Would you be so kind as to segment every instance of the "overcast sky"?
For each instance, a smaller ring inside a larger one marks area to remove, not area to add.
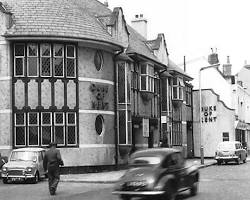
[[[211,53],[211,48],[217,48],[217,51],[221,64],[226,63],[226,57],[230,55],[230,59],[233,66],[232,70],[234,74],[239,71],[243,66],[246,60],[250,65],[250,0],[108,0],[109,8],[112,9],[115,7],[122,7],[126,20],[129,25],[135,14],[144,14],[148,21],[148,39],[152,39],[156,38],[158,33],[164,33],[165,35],[170,57],[176,64],[182,63],[185,54],[187,62],[203,56],[207,57],[208,54]],[[104,0],[99,1],[104,2]]]

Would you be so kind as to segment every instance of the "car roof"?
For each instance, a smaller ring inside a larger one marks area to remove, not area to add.
[[[131,158],[143,156],[165,156],[170,154],[173,153],[181,152],[182,151],[172,148],[153,148],[151,149],[139,150],[135,152],[131,155]]]
[[[22,151],[26,151],[35,152],[39,151],[43,151],[46,149],[42,148],[35,147],[33,148],[22,148],[14,149],[13,151],[17,152]]]

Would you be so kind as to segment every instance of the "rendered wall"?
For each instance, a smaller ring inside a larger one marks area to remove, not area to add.
[[[234,114],[234,110],[227,107],[225,105],[222,101],[219,101],[219,96],[211,90],[202,90],[202,107],[212,106],[212,107],[216,106],[216,111],[212,111],[211,117],[216,117],[216,120],[205,122],[202,123],[201,128],[202,132],[200,138],[200,124],[199,117],[200,119],[199,98],[199,91],[195,90],[193,93],[193,101],[194,105],[193,114],[194,119],[193,123],[194,131],[193,129],[194,137],[194,157],[200,157],[200,140],[202,137],[202,143],[204,147],[204,157],[214,157],[216,148],[219,142],[224,141],[222,136],[223,132],[229,132],[229,140],[235,140],[234,127],[234,123],[235,119]],[[202,112],[202,117],[204,117],[204,112]]]

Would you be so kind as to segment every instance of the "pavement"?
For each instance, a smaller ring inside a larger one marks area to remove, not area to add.
[[[125,170],[115,170],[117,171],[98,172],[94,173],[76,174],[71,174],[61,175],[60,177],[60,181],[65,182],[71,182],[90,183],[113,183],[117,182],[122,175],[127,171]],[[217,163],[216,160],[212,159],[204,159],[204,164],[201,164],[201,160],[199,159],[187,159],[186,162],[188,166],[196,165],[197,166],[200,168],[204,168],[209,166],[214,165]]]

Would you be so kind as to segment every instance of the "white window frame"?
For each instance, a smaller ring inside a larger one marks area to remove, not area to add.
[[[69,146],[73,146],[77,145],[77,126],[76,117],[76,113],[74,112],[67,112],[66,115],[66,137],[67,145]],[[75,144],[68,144],[68,134],[69,136],[68,131],[68,127],[71,126],[75,127]],[[70,114],[74,114],[75,119],[75,123],[73,124],[68,123],[68,115]]]
[[[28,137],[28,146],[39,146],[39,134],[40,136],[39,131],[39,113],[35,112],[29,112],[28,115],[28,125],[27,129]],[[34,127],[32,126],[37,127],[38,134],[37,132],[38,135],[37,144],[38,145],[33,145],[29,144],[29,127]],[[29,117],[30,119],[30,114],[36,114],[37,116],[37,124],[30,124]]]
[[[66,65],[66,74],[65,74],[67,78],[76,78],[76,49],[75,45],[66,45],[66,63],[65,61]],[[67,66],[68,68],[67,63],[67,59],[74,59],[74,76],[68,76],[67,73]],[[74,57],[68,57],[68,54],[67,47],[73,47],[74,49]]]
[[[14,143],[15,141],[15,147],[22,147],[26,146],[26,128],[27,130],[26,125],[26,113],[22,113],[24,116],[24,124],[22,125],[17,125],[16,122],[16,114],[21,114],[19,113],[15,113],[14,118],[15,127],[14,128],[15,139]],[[16,134],[16,127],[24,127],[24,138],[25,144],[23,145],[17,145],[16,142],[16,137],[17,139]]]
[[[177,77],[179,76],[175,77],[173,77],[177,79],[177,84],[174,84],[174,80],[172,83],[172,96],[173,100],[183,100],[184,96],[183,98],[184,93],[183,95],[183,90],[185,86],[184,82],[182,77]],[[177,96],[175,99],[174,94],[174,88],[178,89],[177,90]],[[180,98],[180,91],[181,89],[181,94],[182,98]]]
[[[40,76],[43,77],[52,77],[52,51],[51,44],[47,43],[41,43],[40,46]],[[51,75],[47,76],[42,75],[42,58],[50,58],[50,74]],[[49,45],[50,49],[50,55],[48,56],[43,56],[42,53],[42,46],[44,45]]]
[[[52,137],[52,113],[50,112],[42,112],[41,115],[41,144],[42,146],[46,146],[48,144],[43,144],[43,127],[49,127],[50,125],[50,141],[51,143],[53,138]],[[50,124],[44,124],[43,121],[43,114],[50,114]]]
[[[27,77],[38,77],[39,75],[39,64],[38,59],[39,61],[38,54],[38,43],[28,43],[27,46],[27,63],[26,61],[27,65]],[[34,76],[29,75],[29,58],[36,58],[37,62],[37,71],[36,69],[37,74]],[[29,45],[35,45],[37,47],[36,56],[30,56],[29,53]]]
[[[64,140],[63,144],[61,144],[57,143],[58,146],[65,146],[66,143],[65,138],[65,113],[63,112],[55,112],[54,115],[54,139],[56,142],[56,129],[55,131],[56,126],[63,126],[63,142]],[[56,114],[62,114],[63,116],[63,123],[61,124],[57,124],[56,121]]]
[[[23,43],[15,43],[14,48],[14,76],[17,77],[24,77],[25,75],[25,70],[24,72],[25,66],[25,44]],[[16,58],[22,58],[23,64],[23,70],[21,71],[23,71],[22,75],[16,75]],[[15,55],[15,51],[16,45],[23,45],[24,53],[24,55],[22,56],[17,56]]]
[[[63,78],[65,73],[64,69],[65,65],[64,53],[65,49],[64,45],[62,44],[55,43],[54,45],[53,43],[53,59],[57,58],[62,58],[63,60],[63,74],[64,75],[60,76],[55,75],[55,61],[53,60],[53,75],[54,77]],[[63,47],[62,56],[55,56],[55,46],[57,46],[58,45]]]
[[[150,92],[154,93],[154,78],[155,80],[154,72],[154,68],[152,64],[146,63],[142,63],[140,66],[140,91]],[[142,77],[146,77],[146,90],[142,89]],[[142,74],[141,71],[142,67],[146,67],[146,74]]]

